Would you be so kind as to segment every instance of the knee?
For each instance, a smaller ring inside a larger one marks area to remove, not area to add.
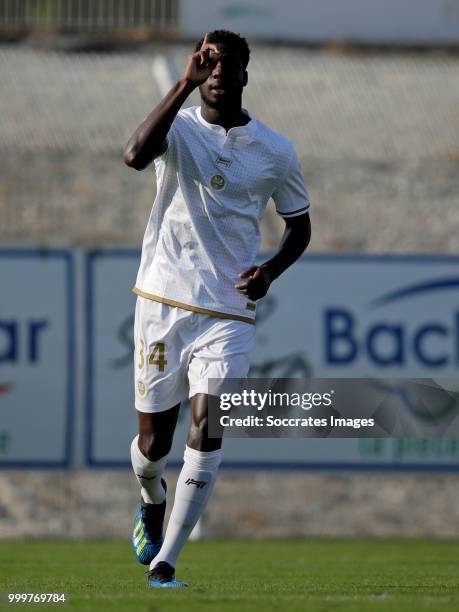
[[[187,441],[187,445],[192,449],[203,452],[209,452],[220,449],[222,444],[221,438],[208,438],[208,421],[207,416],[202,415],[199,419],[193,419],[190,427]]]
[[[139,449],[143,456],[147,458],[150,461],[156,461],[168,455],[173,441],[165,439],[152,433],[139,433],[138,443]]]

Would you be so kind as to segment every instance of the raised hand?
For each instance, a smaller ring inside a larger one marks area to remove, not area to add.
[[[195,86],[198,86],[205,82],[210,75],[220,56],[219,52],[216,45],[208,42],[208,34],[207,32],[200,50],[190,55],[182,78]]]

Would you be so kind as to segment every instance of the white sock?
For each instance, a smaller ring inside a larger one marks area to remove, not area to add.
[[[141,452],[138,445],[138,434],[133,440],[131,446],[131,459],[134,472],[138,481],[141,486],[141,494],[144,502],[154,504],[159,504],[163,502],[166,496],[164,489],[161,483],[161,477],[163,473],[167,458],[167,456],[155,461],[148,460]]]
[[[186,446],[184,457],[184,464],[180,473],[177,484],[174,503],[162,547],[150,566],[151,570],[159,561],[165,561],[175,568],[177,559],[190,534],[201,515],[211,494],[222,455],[222,451],[201,452]]]

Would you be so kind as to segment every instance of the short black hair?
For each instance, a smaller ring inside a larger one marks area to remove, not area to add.
[[[240,36],[240,34],[227,30],[215,30],[208,33],[208,42],[215,43],[220,43],[237,49],[244,69],[246,69],[249,62],[250,54],[250,50],[246,39]],[[199,51],[204,41],[204,36],[196,43],[195,52]]]

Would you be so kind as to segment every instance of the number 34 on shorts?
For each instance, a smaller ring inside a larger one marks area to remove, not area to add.
[[[165,368],[167,364],[166,355],[166,346],[164,342],[158,342],[153,344],[152,348],[148,357],[148,361],[149,365],[153,366],[157,366],[160,372],[164,372]],[[145,365],[146,354],[145,356],[145,343],[143,339],[140,339],[139,346],[140,358],[138,363],[138,367],[141,371]]]

